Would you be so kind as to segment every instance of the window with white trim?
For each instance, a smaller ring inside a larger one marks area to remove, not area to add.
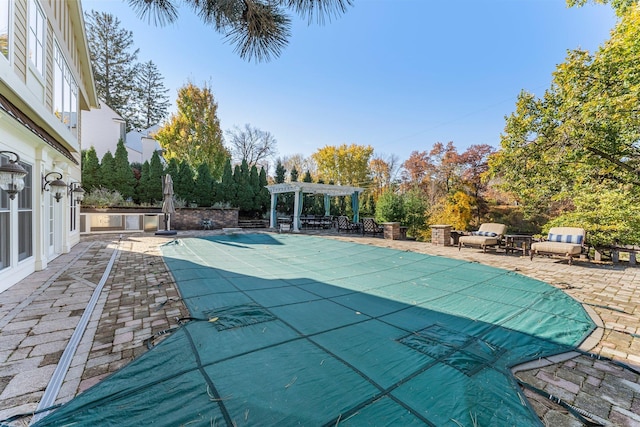
[[[30,0],[29,15],[29,58],[34,67],[36,68],[41,76],[44,76],[45,46],[45,16],[39,4],[34,0]]]
[[[0,0],[0,56],[3,56],[8,59],[9,58],[10,36],[11,36],[10,29],[10,0]]]
[[[62,51],[56,42],[54,50],[54,114],[70,129],[76,130],[77,126],[78,97],[77,99],[78,88],[77,84],[64,57]]]
[[[71,193],[69,202],[70,204],[70,231],[72,232],[76,231],[77,226],[76,221],[77,223],[77,216],[78,206],[74,193]]]
[[[11,238],[10,229],[10,201],[7,191],[0,191],[0,270],[10,267],[11,262],[10,245]],[[4,155],[0,155],[0,166],[9,163],[9,158]]]
[[[18,236],[16,236],[18,241],[18,256],[19,262],[33,256],[33,201],[33,187],[32,166],[22,162],[19,164],[24,167],[28,173],[24,178],[25,186],[23,190],[17,195],[18,203]]]

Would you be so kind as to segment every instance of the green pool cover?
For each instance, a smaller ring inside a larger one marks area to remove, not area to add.
[[[579,303],[547,284],[507,271],[464,261],[303,235],[241,234],[177,240],[164,246],[163,254],[193,319],[147,353],[38,422],[37,426],[95,425],[244,426],[381,426],[385,425],[484,426],[541,425],[510,373],[510,366],[574,349],[595,327]]]

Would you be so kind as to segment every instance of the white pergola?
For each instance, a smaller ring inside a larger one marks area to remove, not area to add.
[[[329,197],[334,196],[352,196],[352,206],[354,213],[353,222],[358,222],[359,208],[358,195],[365,190],[359,187],[301,182],[290,182],[268,185],[266,187],[271,194],[270,225],[271,228],[275,228],[277,224],[276,212],[277,194],[286,193],[295,193],[294,206],[293,231],[298,232],[300,228],[300,215],[302,211],[303,203],[303,194],[324,194],[325,211],[328,216],[329,203]]]

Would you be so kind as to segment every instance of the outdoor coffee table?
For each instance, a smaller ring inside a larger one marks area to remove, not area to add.
[[[520,251],[522,256],[526,256],[531,247],[533,240],[533,236],[529,235],[517,234],[509,234],[505,236],[505,250],[506,254],[512,253],[516,251]]]

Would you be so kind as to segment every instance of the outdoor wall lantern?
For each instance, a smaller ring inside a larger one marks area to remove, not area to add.
[[[15,160],[9,159],[9,163],[4,164],[0,166],[0,188],[8,193],[9,197],[13,200],[16,194],[24,188],[24,178],[27,174],[27,172],[19,163],[20,159],[19,155],[11,151],[0,151],[0,154],[8,154],[14,156]]]
[[[54,197],[56,200],[56,202],[59,202],[63,195],[63,189],[67,189],[67,185],[62,179],[62,174],[58,172],[50,172],[43,177],[42,191],[49,191],[52,189],[55,193]],[[57,178],[49,180],[50,175],[57,176]]]
[[[68,187],[68,195],[73,198],[74,196],[77,203],[80,204],[84,198],[85,192],[86,191],[82,188],[80,183],[71,183]]]

